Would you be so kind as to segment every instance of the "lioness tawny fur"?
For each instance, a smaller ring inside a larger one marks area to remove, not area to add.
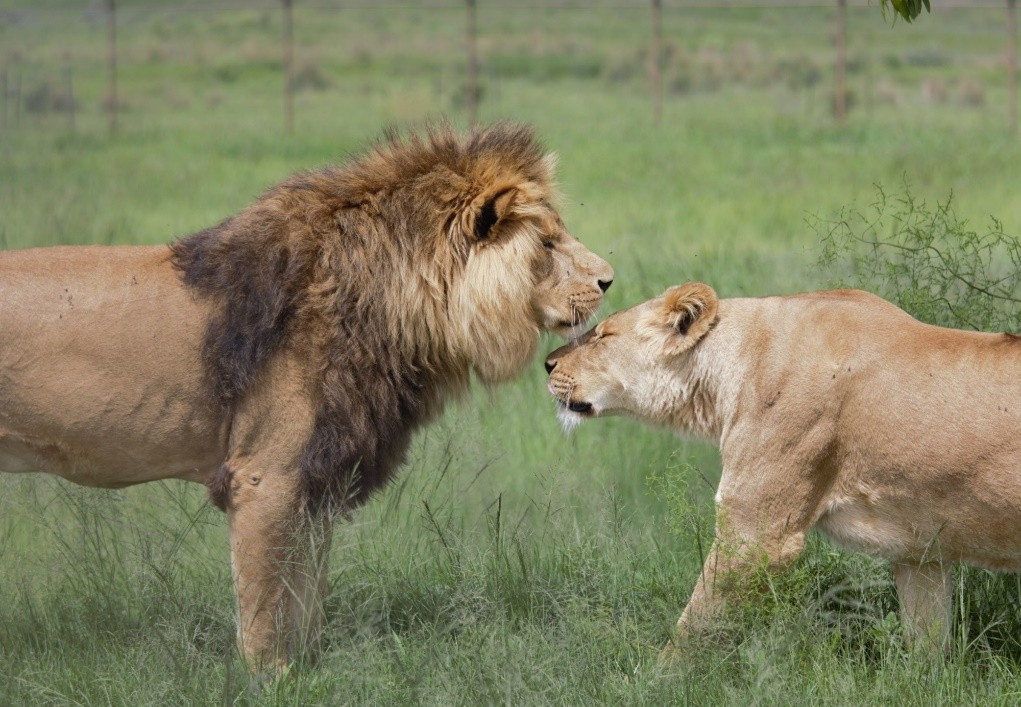
[[[706,619],[721,600],[724,574],[733,578],[764,559],[771,569],[781,569],[801,554],[808,531],[816,526],[837,542],[891,561],[907,636],[920,645],[944,646],[949,626],[951,565],[958,561],[996,570],[1021,570],[1021,339],[1010,334],[957,331],[923,324],[890,303],[866,292],[843,290],[754,299],[719,299],[709,285],[691,283],[670,288],[663,295],[611,316],[574,344],[563,346],[547,357],[548,386],[568,427],[590,417],[621,414],[718,442],[724,464],[717,495],[717,535],[699,580],[677,625],[680,637],[689,632],[695,619]]]

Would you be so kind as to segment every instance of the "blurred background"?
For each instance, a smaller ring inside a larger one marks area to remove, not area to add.
[[[868,211],[882,192],[937,207],[953,199],[954,229],[1021,235],[1021,151],[1011,54],[1012,1],[937,1],[910,25],[865,2],[557,0],[239,2],[0,0],[0,247],[164,242],[216,223],[292,172],[341,161],[392,125],[407,127],[445,116],[459,126],[507,118],[532,123],[548,146],[560,154],[564,220],[573,233],[617,269],[605,314],[689,279],[704,279],[725,296],[794,292],[840,282],[847,269],[823,256],[822,240],[843,208]],[[809,682],[821,700],[885,702],[917,694],[920,674],[901,660],[891,635],[892,592],[885,567],[815,539],[798,580],[776,595],[774,609],[693,660],[678,682],[662,682],[649,665],[688,596],[712,530],[711,503],[720,463],[715,448],[621,420],[599,420],[565,438],[557,428],[539,360],[517,383],[476,394],[419,437],[411,461],[396,483],[361,511],[335,542],[330,643],[326,661],[266,700],[491,702],[668,701],[680,694],[711,701],[785,700]],[[195,486],[171,483],[113,492],[85,491],[45,477],[1,477],[0,487],[0,701],[15,704],[228,702],[247,699],[234,653],[224,521]],[[1003,617],[1021,591],[995,584],[969,611],[963,642],[989,641],[990,662],[928,685],[940,695],[1017,695],[1020,616]]]

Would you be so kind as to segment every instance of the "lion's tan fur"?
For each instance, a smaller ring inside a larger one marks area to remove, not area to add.
[[[724,468],[717,495],[717,542],[678,626],[682,633],[718,602],[715,579],[721,572],[739,571],[759,556],[778,569],[799,556],[810,528],[818,527],[840,544],[872,553],[893,562],[908,635],[938,644],[946,638],[950,563],[958,561],[993,569],[1021,571],[1021,341],[1010,335],[956,331],[923,324],[878,297],[859,291],[830,291],[783,297],[721,300],[707,285],[691,283],[610,317],[579,341],[550,354],[550,390],[561,402],[561,415],[570,420],[620,413],[675,430],[711,438],[720,445]]]
[[[506,380],[526,366],[544,329],[570,335],[598,308],[613,271],[567,232],[555,209],[554,162],[525,127],[502,124],[460,135],[443,126],[402,137],[391,133],[368,153],[340,166],[297,175],[274,187],[239,214],[171,246],[59,248],[0,253],[0,470],[53,472],[78,483],[112,488],[168,477],[207,483],[213,501],[228,512],[242,649],[255,667],[282,665],[302,642],[314,641],[324,581],[323,541],[309,548],[309,537],[327,537],[331,512],[348,510],[386,482],[401,462],[413,431],[438,413],[447,400],[465,389],[473,372],[489,384]]]

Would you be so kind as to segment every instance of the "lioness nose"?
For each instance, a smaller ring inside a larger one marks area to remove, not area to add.
[[[598,285],[601,290],[605,293],[611,285],[613,281],[611,278],[607,280],[598,280]]]
[[[551,374],[556,366],[556,360],[551,358],[547,358],[544,363],[545,371],[546,369],[547,374]]]

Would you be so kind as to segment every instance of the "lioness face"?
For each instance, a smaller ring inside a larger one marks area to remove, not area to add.
[[[717,313],[718,301],[712,288],[700,283],[688,283],[668,290],[661,296],[612,315],[574,343],[563,346],[550,354],[545,363],[549,376],[548,389],[557,401],[558,415],[565,429],[571,429],[587,418],[612,414],[627,414],[653,422],[662,422],[666,411],[674,408],[687,393],[680,372],[695,345],[713,326]]]

